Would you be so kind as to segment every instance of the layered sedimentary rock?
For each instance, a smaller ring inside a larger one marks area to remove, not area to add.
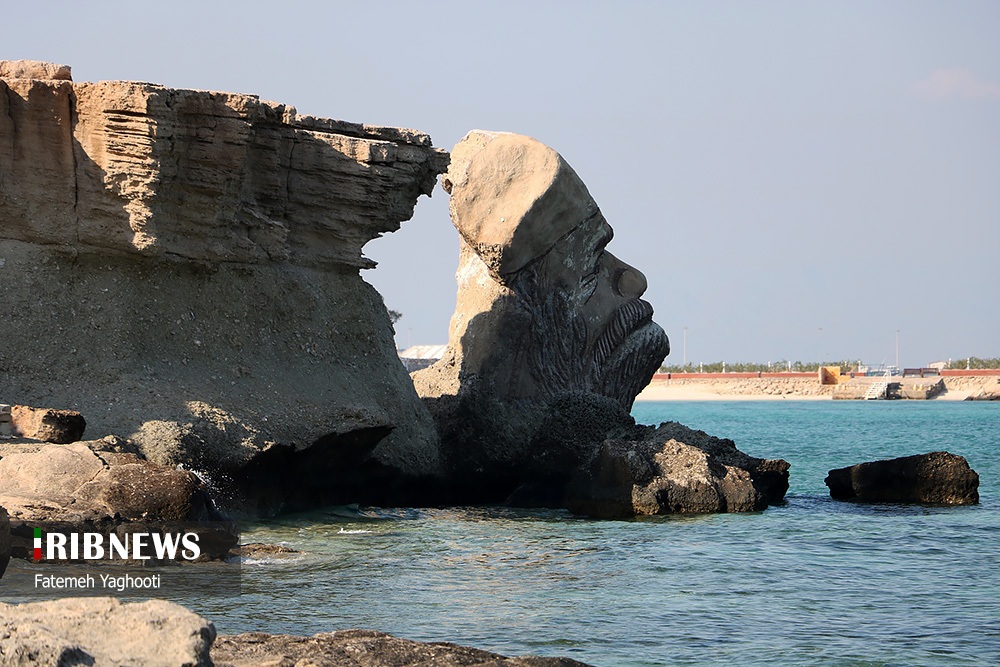
[[[98,522],[119,519],[195,520],[212,518],[206,489],[198,477],[189,471],[153,464],[140,458],[134,453],[122,451],[122,442],[110,436],[107,440],[68,445],[8,444],[0,447],[0,501],[9,511],[12,518],[23,522],[46,521]]]
[[[931,452],[926,454],[869,462],[830,471],[825,481],[833,499],[866,502],[917,503],[955,505],[967,505],[979,503],[979,476],[969,465],[964,457],[944,452]]]
[[[653,307],[641,298],[647,286],[643,274],[606,251],[613,231],[578,175],[556,151],[527,136],[473,130],[455,148],[442,184],[449,193],[451,218],[460,236],[457,303],[444,356],[436,364],[412,374],[416,388],[438,422],[446,468],[458,500],[566,507],[594,516],[754,510],[780,499],[787,487],[788,464],[772,461],[778,482],[753,472],[762,461],[742,454],[727,440],[730,449],[680,442],[635,424],[627,412],[670,350],[666,333],[652,321]],[[633,489],[643,489],[644,499],[633,502]],[[697,476],[687,464],[696,460]]]
[[[66,65],[30,60],[19,60],[15,61],[0,61],[0,78],[31,79],[72,80],[71,68]]]
[[[276,458],[294,467],[293,452],[341,443],[351,450],[323,470],[326,497],[311,496],[288,470],[285,486],[303,493],[302,502],[349,499],[351,482],[373,491],[370,500],[386,502],[405,492],[406,484],[438,473],[436,433],[394,352],[391,325],[381,298],[358,274],[374,264],[361,254],[364,244],[409,218],[418,195],[428,194],[448,159],[423,133],[301,116],[293,108],[248,95],[175,89],[139,82],[75,83],[64,78],[5,78],[44,75],[46,68],[5,66],[0,84],[0,309],[0,396],[4,401],[75,408],[87,416],[89,434],[133,437],[150,461],[209,470],[223,484],[263,451],[280,444],[290,448]],[[335,483],[346,463],[366,470]],[[252,475],[243,485],[253,487],[266,481]],[[270,496],[296,498],[279,487]]]

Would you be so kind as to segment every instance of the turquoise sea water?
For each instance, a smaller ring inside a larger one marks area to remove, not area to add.
[[[788,502],[759,513],[612,521],[590,521],[555,511],[517,511],[500,508],[405,509],[337,508],[260,523],[245,530],[244,540],[287,544],[303,552],[292,557],[247,562],[243,570],[243,595],[227,599],[193,594],[177,600],[213,620],[221,633],[257,631],[305,634],[355,627],[381,630],[415,640],[456,642],[508,654],[564,655],[602,667],[657,665],[1000,665],[1000,406],[997,402],[641,402],[633,413],[643,423],[673,420],[734,440],[742,450],[757,456],[786,458],[792,465]],[[832,501],[823,482],[828,470],[857,462],[944,449],[965,456],[981,476],[981,505],[955,508],[851,504]]]
[[[675,420],[736,441],[741,449],[757,456],[783,457],[793,465],[787,503],[761,513],[601,522],[575,518],[560,512],[525,512],[502,509],[374,510],[341,508],[257,525],[246,538],[284,542],[305,552],[299,558],[248,565],[244,570],[244,595],[238,600],[207,603],[203,611],[224,633],[248,630],[307,633],[350,627],[379,629],[412,639],[459,642],[508,654],[564,655],[600,666],[659,665],[988,665],[1000,661],[1000,404],[917,402],[681,402],[637,404],[633,415],[642,423]],[[831,501],[823,481],[829,469],[864,461],[941,449],[964,455],[981,475],[980,506],[956,508],[857,505]]]

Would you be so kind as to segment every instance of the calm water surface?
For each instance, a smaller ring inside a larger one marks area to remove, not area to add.
[[[243,595],[223,600],[193,594],[180,601],[213,620],[222,634],[251,630],[303,634],[354,627],[382,630],[412,639],[457,642],[508,654],[564,655],[599,666],[688,665],[1000,665],[1000,404],[919,402],[782,402],[641,403],[633,411],[640,423],[674,420],[736,441],[737,446],[753,455],[784,458],[792,464],[788,502],[760,513],[598,522],[551,511],[531,512],[475,508],[387,510],[339,507],[250,526],[244,540],[283,543],[303,552],[291,558],[247,562],[243,571]],[[965,456],[981,476],[980,506],[952,508],[846,504],[830,500],[823,479],[829,469],[863,461],[941,449]]]

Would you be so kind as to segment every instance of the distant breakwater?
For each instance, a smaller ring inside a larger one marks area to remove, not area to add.
[[[674,373],[656,373],[642,398],[657,400],[657,390],[676,393],[686,389],[725,396],[773,396],[815,398],[832,395],[832,385],[822,385],[816,372],[744,372],[722,373]],[[948,370],[940,374],[946,390],[941,397],[945,399],[960,400],[971,398],[989,399],[1000,394],[1000,370],[974,370],[970,371]]]

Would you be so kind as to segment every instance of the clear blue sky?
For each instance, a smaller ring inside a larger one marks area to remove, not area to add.
[[[72,64],[75,80],[137,79],[173,86],[247,92],[294,105],[304,114],[418,128],[448,149],[471,128],[515,131],[533,136],[561,151],[588,185],[617,234],[609,249],[646,273],[657,320],[673,339],[671,361],[681,362],[683,330],[686,326],[688,361],[860,358],[868,362],[894,361],[896,329],[900,330],[900,362],[909,366],[966,354],[1000,357],[1000,2],[548,2],[469,2],[12,3],[4,8],[0,59],[40,59]],[[365,251],[381,265],[364,275],[404,317],[396,327],[399,345],[444,342],[454,301],[457,237],[448,219],[446,194],[438,188],[400,232],[369,243]]]

